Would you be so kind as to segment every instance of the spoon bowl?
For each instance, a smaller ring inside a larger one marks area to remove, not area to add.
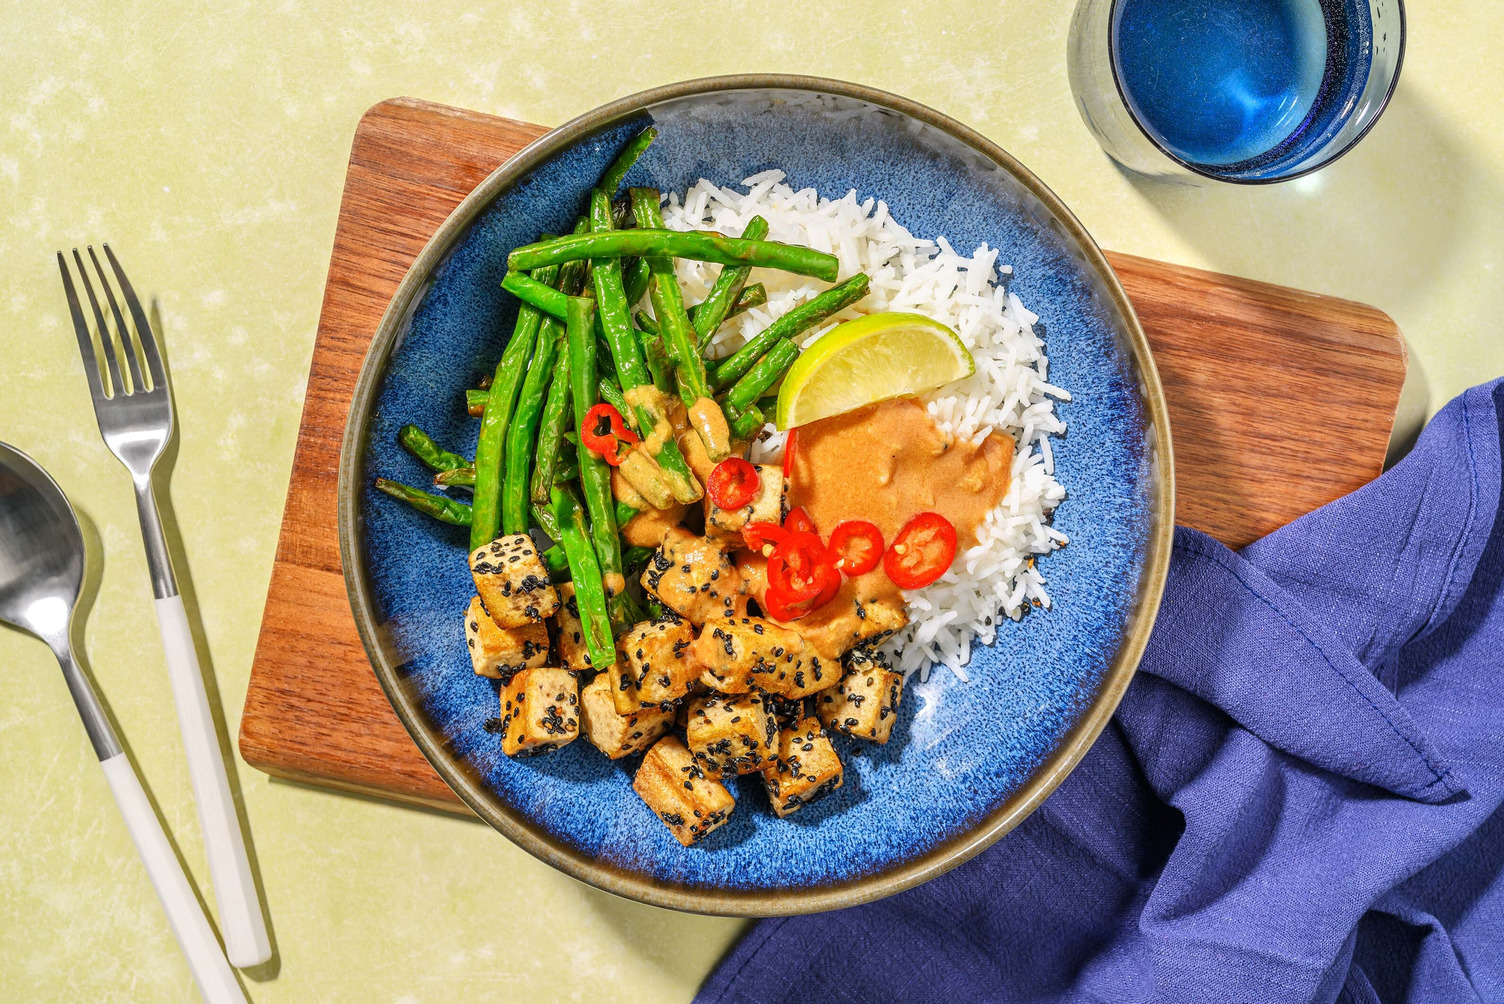
[[[72,612],[82,586],[86,563],[86,551],[79,522],[67,498],[47,473],[24,454],[0,442],[0,621],[34,634],[54,648],[67,644]]]

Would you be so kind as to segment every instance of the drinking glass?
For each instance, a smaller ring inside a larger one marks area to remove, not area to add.
[[[1083,120],[1107,152],[1125,167],[1148,176],[1195,183],[1204,179],[1245,184],[1285,181],[1322,168],[1354,146],[1375,123],[1392,95],[1404,57],[1405,18],[1402,0],[1078,0],[1068,41],[1068,69],[1073,92]]]

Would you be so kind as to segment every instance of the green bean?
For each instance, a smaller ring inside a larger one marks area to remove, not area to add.
[[[513,250],[508,257],[508,268],[514,271],[530,270],[571,260],[647,256],[683,258],[735,266],[769,267],[834,282],[838,275],[839,263],[835,256],[803,247],[776,242],[730,238],[702,231],[684,232],[642,227],[640,214],[637,229],[575,235],[539,242]]]
[[[570,580],[571,578],[567,555],[562,545],[555,544],[544,551],[541,556],[553,582],[557,583]]]
[[[622,526],[628,521],[639,513],[638,509],[626,502],[618,500],[615,504],[615,515],[618,526]]]
[[[611,352],[621,387],[626,391],[651,381],[631,323],[630,311],[623,284],[620,260],[601,258],[592,261],[597,315]],[[591,227],[594,234],[611,233],[610,202],[606,192],[598,189],[591,194]]]
[[[569,488],[555,487],[551,493],[552,509],[561,532],[560,542],[564,549],[575,587],[576,599],[586,646],[592,665],[603,669],[615,663],[615,652],[606,589],[597,553],[587,533],[584,514],[574,493]],[[572,338],[569,344],[572,352],[576,347]]]
[[[691,315],[696,330],[698,346],[702,351],[713,335],[729,314],[731,308],[737,301],[751,271],[750,265],[736,266],[723,266],[709,293]],[[743,239],[760,240],[767,236],[769,225],[762,216],[754,216],[746,226],[742,235]]]
[[[439,447],[428,435],[415,425],[407,424],[400,429],[398,435],[399,442],[421,461],[435,471],[441,471],[470,466],[472,462],[462,456]]]
[[[465,392],[467,413],[473,417],[483,417],[484,408],[489,395],[488,389],[480,388],[478,389],[469,389]],[[488,385],[492,382],[488,377],[484,382]]]
[[[741,412],[752,406],[777,380],[781,379],[800,354],[800,349],[792,340],[785,338],[776,343],[753,367],[732,386],[723,401],[723,405]]]
[[[634,306],[641,301],[647,290],[651,274],[646,260],[640,257],[628,263],[624,261],[623,266],[623,279],[625,292],[629,306]]]
[[[676,376],[682,383],[682,392],[692,425],[703,442],[709,459],[718,463],[730,455],[729,430],[723,413],[712,397],[703,360],[699,352],[696,332],[687,315],[671,258],[651,255],[648,260],[652,276],[650,291],[656,318],[667,349],[676,361]],[[662,221],[657,190],[633,187],[631,194],[636,219],[640,227],[662,227]]]
[[[578,456],[581,486],[590,519],[590,531],[603,580],[610,597],[614,623],[622,623],[633,604],[625,589],[625,579],[621,570],[620,546],[608,465],[604,459],[591,450],[581,449]],[[596,307],[595,300],[579,297],[571,297],[567,327],[567,339],[576,430],[582,438],[586,414],[598,401],[598,384],[593,333],[593,317]]]
[[[562,540],[562,531],[551,507],[532,504],[530,510],[533,522],[548,536],[556,542]]]
[[[500,498],[502,486],[505,446],[504,440],[543,316],[532,306],[524,304],[520,309],[512,337],[496,367],[494,379],[483,416],[478,440],[470,544],[472,550],[488,543],[495,537],[500,525]],[[550,284],[557,281],[558,269],[541,269],[532,278]]]
[[[652,376],[652,382],[660,391],[671,392],[674,386],[672,379],[674,364],[655,325],[652,333],[644,330],[640,339],[649,371]]]
[[[503,278],[501,285],[503,289],[543,312],[557,318],[563,319],[567,308],[567,294],[547,284],[538,281],[523,273],[509,272]]]
[[[473,488],[475,481],[475,472],[473,465],[436,472],[433,482],[436,487],[458,487]]]
[[[528,504],[531,470],[535,455],[536,437],[560,344],[564,336],[563,326],[555,319],[549,316],[542,321],[533,358],[528,368],[519,396],[512,423],[506,433],[501,502],[501,524],[503,532],[508,534],[525,533],[528,527]]]
[[[599,397],[617,410],[629,427],[636,431],[638,427],[637,419],[625,399],[620,388],[611,379],[603,378],[598,381]]]
[[[598,188],[604,191],[610,198],[614,198],[625,175],[656,138],[657,130],[649,125],[631,139],[623,148],[601,178]]]
[[[531,484],[530,497],[535,504],[544,505],[549,503],[552,486],[562,480],[560,455],[564,434],[571,424],[570,354],[562,345],[555,361],[550,385],[539,425],[533,478]]]
[[[739,380],[773,345],[785,338],[791,339],[863,298],[868,290],[869,279],[865,274],[859,273],[849,279],[826,290],[809,301],[783,315],[730,356],[718,363],[711,374],[711,383],[718,389],[724,389]]]
[[[767,301],[766,289],[762,283],[755,283],[744,288],[736,301],[726,315],[728,319],[754,307],[764,305]],[[655,319],[644,311],[638,310],[635,315],[637,326],[647,335],[661,337],[660,329]],[[702,303],[688,309],[688,313],[691,321],[696,323]],[[643,339],[645,346],[648,339]]]
[[[744,411],[738,411],[728,406],[726,412],[731,433],[735,440],[749,440],[761,429],[766,425],[766,419],[764,413],[760,407],[754,405],[749,407]]]
[[[472,507],[462,502],[429,493],[407,485],[377,477],[374,482],[376,488],[393,497],[407,502],[415,509],[442,522],[458,526],[470,526],[472,521]]]

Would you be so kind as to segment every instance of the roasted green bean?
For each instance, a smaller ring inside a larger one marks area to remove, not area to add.
[[[740,296],[751,270],[751,266],[724,266],[706,297],[691,313],[691,318],[694,323],[699,348],[702,352],[715,332],[727,317]],[[748,223],[742,235],[743,239],[760,240],[767,236],[769,225],[762,216],[754,216]]]
[[[718,389],[725,389],[741,378],[773,345],[786,338],[791,339],[863,298],[868,290],[869,279],[865,274],[859,273],[849,279],[826,290],[809,301],[783,315],[730,356],[716,364],[710,376],[710,382]]]
[[[393,497],[405,501],[415,509],[440,521],[458,526],[469,526],[472,521],[472,507],[464,503],[383,478],[377,478],[374,483],[376,488]]]
[[[585,516],[574,493],[566,487],[554,487],[551,492],[552,510],[561,533],[560,542],[566,555],[575,589],[576,600],[587,650],[593,666],[604,668],[614,664],[615,655],[611,621],[608,609],[608,595],[596,549],[592,545],[585,523]]]
[[[800,349],[792,340],[785,338],[779,341],[730,388],[723,401],[724,406],[743,412],[753,405],[775,382],[781,379],[800,354]]]
[[[623,148],[602,176],[598,188],[604,191],[609,198],[614,198],[625,175],[656,138],[657,130],[649,125],[631,139]]]
[[[407,424],[400,429],[398,435],[399,442],[421,461],[435,471],[450,470],[471,465],[471,461],[460,455],[439,447],[426,433],[415,425]]]
[[[838,275],[839,263],[835,256],[803,247],[775,242],[730,238],[702,231],[683,232],[641,227],[639,218],[639,228],[556,238],[514,249],[508,257],[508,268],[513,271],[525,271],[573,260],[638,256],[683,258],[735,266],[768,267],[834,282]]]
[[[503,532],[508,534],[525,533],[528,527],[529,482],[536,453],[536,437],[564,331],[562,325],[553,317],[545,317],[541,324],[534,353],[521,389],[512,422],[506,434],[501,501],[501,524]]]

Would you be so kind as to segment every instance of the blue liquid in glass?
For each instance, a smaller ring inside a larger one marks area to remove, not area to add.
[[[1126,102],[1147,130],[1167,150],[1184,161],[1220,172],[1250,171],[1299,154],[1303,136],[1314,142],[1354,84],[1347,34],[1339,16],[1348,4],[1317,0],[1119,0],[1112,28],[1116,66]]]

